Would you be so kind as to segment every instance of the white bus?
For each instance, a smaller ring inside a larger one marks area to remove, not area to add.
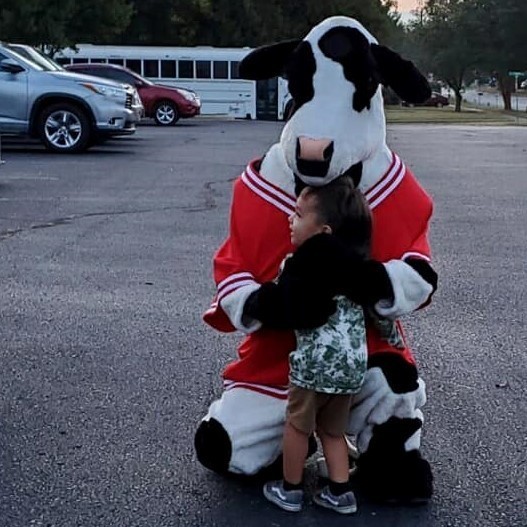
[[[55,60],[63,65],[88,62],[95,63],[108,63],[124,66],[156,83],[193,90],[199,95],[202,103],[201,114],[206,115],[225,115],[242,118],[269,120],[283,119],[287,104],[290,98],[285,80],[281,78],[261,81],[249,81],[238,78],[238,63],[252,48],[179,47],[127,46],[78,44],[77,50],[65,49],[56,55]]]

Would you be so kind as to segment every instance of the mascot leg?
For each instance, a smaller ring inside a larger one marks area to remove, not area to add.
[[[420,409],[426,402],[425,387],[424,382],[418,378],[416,367],[394,353],[380,353],[369,358],[369,367],[364,384],[351,411],[349,432],[356,436],[358,449],[360,454],[357,464],[358,469],[353,477],[358,489],[371,499],[384,502],[402,504],[427,503],[431,497],[433,490],[433,478],[430,464],[419,454],[423,415]]]
[[[286,400],[277,398],[240,387],[225,390],[220,399],[212,403],[207,414],[199,426],[195,436],[195,447],[198,459],[205,467],[221,474],[256,475],[263,471],[269,472],[276,466],[281,471],[282,436],[285,419]]]

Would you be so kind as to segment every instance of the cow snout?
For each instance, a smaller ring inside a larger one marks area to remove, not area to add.
[[[300,137],[297,139],[296,158],[296,163],[298,172],[300,176],[306,176],[319,178],[323,178],[327,175],[333,154],[334,150],[334,146],[333,141],[325,139],[313,139],[305,137]]]
[[[297,144],[297,159],[308,161],[330,161],[333,154],[333,141],[326,139],[313,139],[305,137],[299,137]]]

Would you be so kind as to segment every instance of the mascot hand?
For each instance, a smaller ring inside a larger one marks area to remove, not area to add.
[[[314,236],[305,241],[287,261],[280,280],[289,276],[304,280],[312,285],[316,284],[319,289],[327,291],[328,295],[335,296],[344,283],[349,272],[349,265],[354,258],[344,244],[331,234],[322,233]]]
[[[289,280],[282,280],[278,283],[266,282],[249,296],[244,307],[244,315],[262,322],[263,326],[272,329],[306,329],[318,327],[324,324],[332,313],[334,313],[336,306],[331,296],[321,292],[319,288],[311,286],[299,280]]]
[[[381,300],[388,300],[392,301],[394,296],[393,288],[385,266],[381,263],[374,260],[366,260],[364,261],[356,261],[351,264],[349,268],[350,272],[339,291],[350,299],[358,304],[372,306]]]
[[[358,255],[333,235],[323,233],[312,237],[304,242],[287,262],[284,270],[284,274],[290,273],[312,283],[317,283],[320,288],[332,295],[343,294],[355,302],[362,305],[373,305],[380,300],[393,300],[393,289],[387,272],[383,264],[374,260],[366,260]]]

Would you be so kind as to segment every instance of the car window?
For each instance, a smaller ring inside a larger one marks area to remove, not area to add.
[[[94,69],[94,74],[100,75],[106,78],[120,82],[135,85],[135,80],[133,76],[127,72],[116,69],[110,68],[106,69],[102,68]]]
[[[9,50],[21,66],[31,69],[31,70],[44,71],[44,68],[43,68],[38,64],[26,58],[15,51],[13,50]],[[4,56],[4,58],[13,58],[10,56]]]
[[[9,44],[8,48],[17,53],[23,57],[38,65],[45,71],[63,71],[63,68],[48,57],[37,50],[33,48],[29,48],[21,46],[15,44],[13,45]]]
[[[87,68],[82,72],[89,75],[91,75],[107,79],[111,79],[111,77],[107,71],[102,69],[96,68]]]

